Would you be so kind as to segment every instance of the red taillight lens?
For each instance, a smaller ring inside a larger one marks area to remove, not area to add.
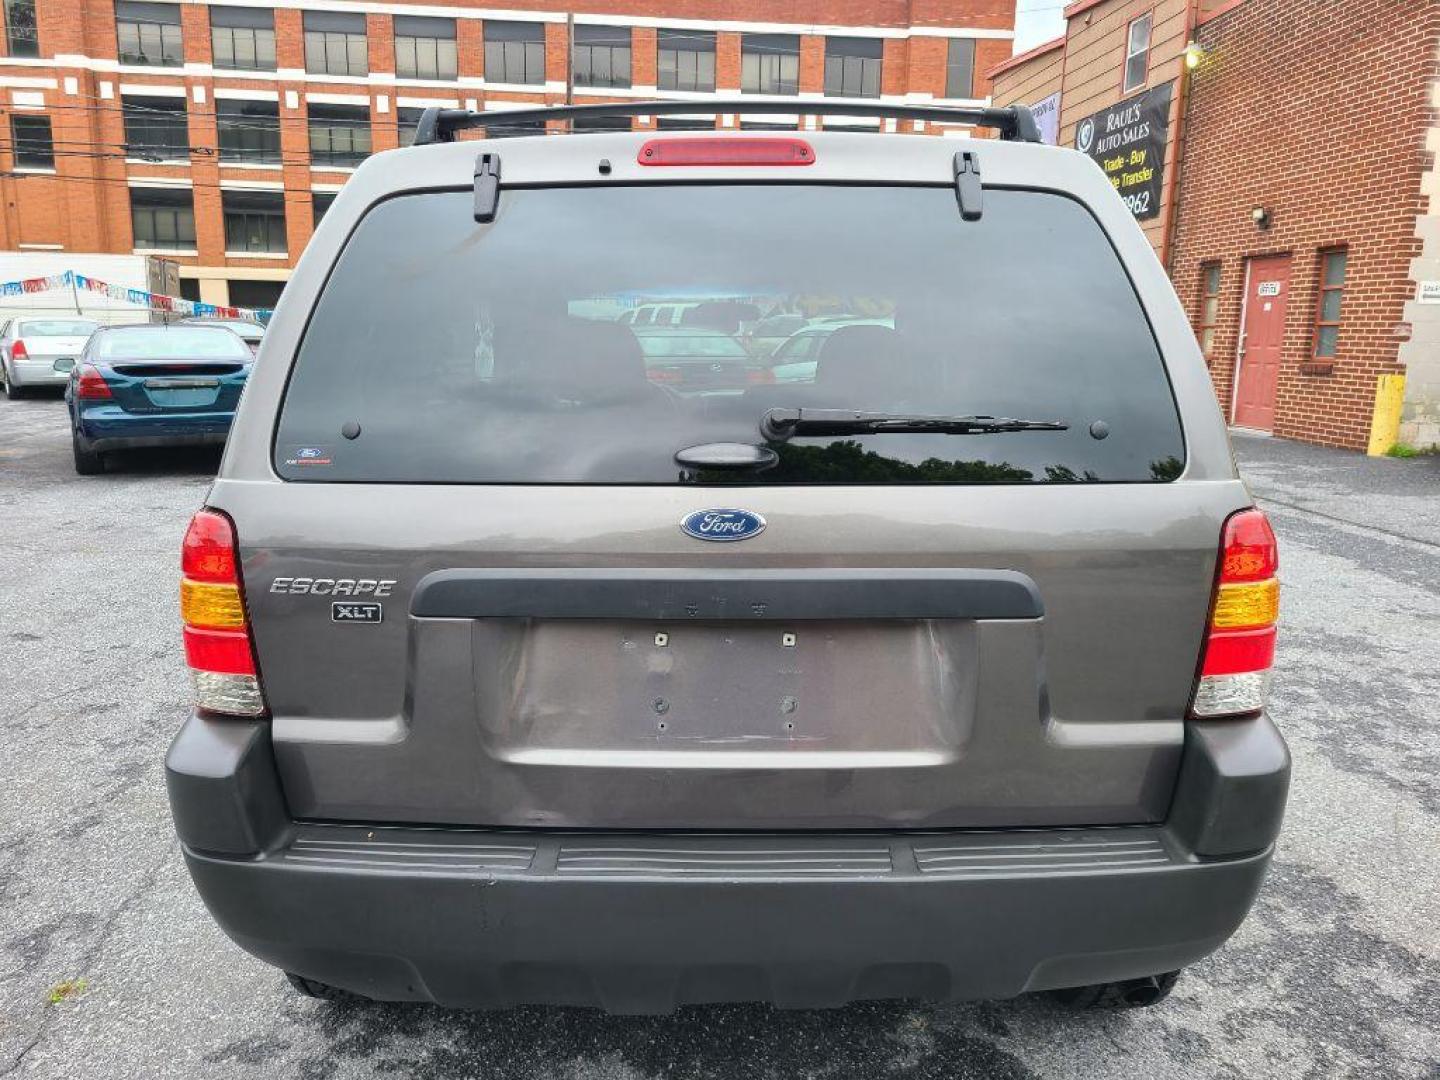
[[[187,663],[191,668],[218,674],[255,676],[256,672],[248,635],[245,631],[235,632],[212,631],[185,625],[183,632]]]
[[[261,716],[266,712],[241,591],[236,536],[231,519],[218,511],[203,509],[194,515],[182,543],[181,611],[186,659],[191,671],[196,703],[209,711],[244,716]]]
[[[747,370],[746,378],[747,383],[755,385],[767,385],[775,383],[775,376],[773,370],[769,368],[752,368]]]
[[[1275,653],[1279,597],[1277,544],[1268,520],[1259,509],[1246,509],[1228,517],[1223,530],[1216,586],[1199,677],[1191,705],[1192,716],[1210,718],[1253,713],[1263,708]]]
[[[182,543],[182,574],[193,581],[238,584],[234,531],[228,517],[215,511],[202,509],[193,516]]]
[[[28,360],[28,350],[23,340],[17,339],[12,346],[12,358],[18,360]]]
[[[642,146],[637,157],[638,164],[649,166],[806,166],[815,162],[815,152],[809,143],[799,138],[718,137],[708,138],[672,138],[647,140]]]
[[[101,373],[94,367],[87,364],[81,368],[75,392],[78,398],[88,400],[96,400],[111,399],[113,395],[111,389]]]
[[[1227,520],[1222,547],[1223,559],[1221,570],[1221,583],[1254,582],[1274,578],[1278,570],[1278,548],[1273,531],[1264,513],[1256,509],[1237,512]]]
[[[1237,631],[1212,631],[1208,642],[1201,676],[1226,676],[1267,670],[1273,665],[1277,632],[1274,626],[1261,629]]]

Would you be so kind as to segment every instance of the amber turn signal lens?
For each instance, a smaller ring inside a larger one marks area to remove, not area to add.
[[[234,584],[196,582],[188,579],[181,579],[181,609],[182,621],[188,626],[215,629],[243,629],[246,624],[244,609],[238,588]]]
[[[1220,629],[1224,629],[1269,626],[1277,622],[1279,611],[1279,582],[1273,578],[1262,582],[1234,584],[1223,584],[1219,587],[1211,626]]]

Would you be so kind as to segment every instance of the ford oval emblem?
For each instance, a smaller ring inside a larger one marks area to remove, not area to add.
[[[682,531],[694,538],[707,541],[730,542],[748,539],[757,535],[766,528],[766,520],[759,515],[746,510],[729,508],[696,510],[683,518],[680,524]]]

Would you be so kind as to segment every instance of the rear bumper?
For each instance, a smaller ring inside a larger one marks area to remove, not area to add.
[[[76,428],[85,447],[93,452],[148,447],[209,445],[224,445],[233,419],[233,412],[140,415],[127,413],[117,405],[100,405],[87,408],[79,414]]]
[[[7,377],[16,387],[63,386],[69,381],[69,371],[54,371],[53,360],[47,359],[42,361],[10,361],[6,370]]]
[[[264,725],[193,718],[178,736],[166,764],[172,809],[193,880],[218,923],[242,948],[279,967],[380,999],[433,1001],[448,1005],[587,1004],[618,1012],[663,1012],[688,1003],[758,999],[789,1007],[830,1006],[868,997],[999,998],[1030,991],[1154,974],[1191,964],[1221,945],[1242,921],[1261,883],[1283,808],[1289,760],[1282,740],[1266,718],[1229,725],[1194,725],[1170,820],[1163,825],[1094,829],[828,834],[647,834],[393,828],[293,823],[285,810]]]

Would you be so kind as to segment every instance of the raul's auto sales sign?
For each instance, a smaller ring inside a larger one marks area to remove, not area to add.
[[[1076,148],[1099,164],[1136,218],[1144,221],[1159,214],[1173,84],[1167,83],[1093,114],[1076,124]]]

